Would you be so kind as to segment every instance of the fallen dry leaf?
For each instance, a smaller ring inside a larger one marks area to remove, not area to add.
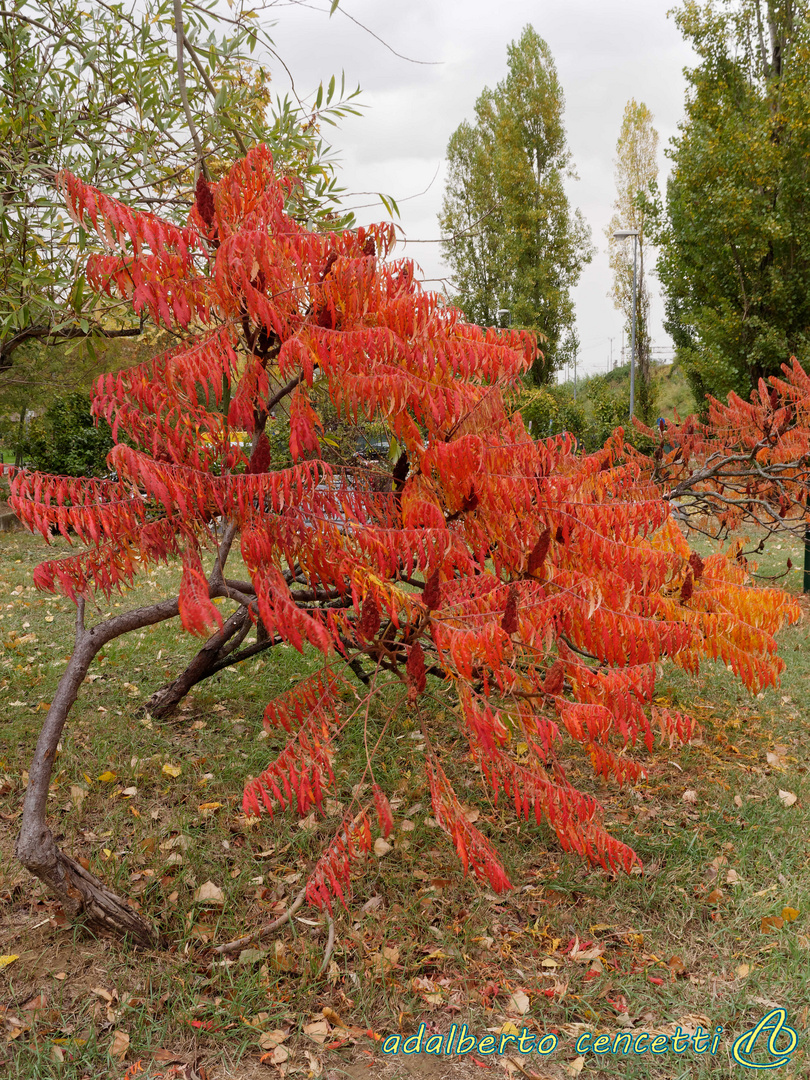
[[[183,1063],[183,1057],[174,1052],[164,1048],[160,1048],[153,1053],[153,1060],[162,1063]]]
[[[784,919],[780,916],[768,916],[761,919],[761,933],[769,933],[773,930],[778,930],[782,929],[784,925]]]
[[[264,1050],[273,1050],[287,1039],[289,1032],[281,1029],[277,1029],[269,1032],[265,1032],[260,1035],[259,1042],[260,1047]]]
[[[388,844],[382,837],[378,837],[374,843],[374,852],[377,857],[381,858],[388,854],[392,849],[392,845]]]
[[[577,963],[586,964],[591,962],[597,959],[604,954],[604,946],[596,945],[586,949],[575,948],[571,950],[570,959]]]
[[[735,968],[735,975],[739,978],[745,978],[750,972],[750,965],[746,964],[741,964]]]
[[[323,1063],[314,1055],[308,1051],[304,1051],[305,1056],[309,1062],[309,1078],[315,1078],[319,1076],[323,1073]]]
[[[76,809],[80,809],[83,801],[87,794],[87,790],[79,785],[71,785],[70,790],[70,798]]]
[[[787,906],[782,909],[781,916],[785,923],[789,923],[795,921],[799,916],[799,910]]]
[[[797,800],[796,794],[792,792],[780,789],[778,793],[780,801],[785,807],[789,807],[795,804]]]
[[[303,1032],[319,1044],[324,1044],[330,1033],[330,1028],[326,1019],[320,1019],[303,1026]]]
[[[585,1064],[585,1060],[584,1056],[580,1055],[565,1066],[565,1070],[568,1076],[577,1077],[582,1071]]]
[[[506,1004],[506,1013],[515,1016],[522,1016],[528,1013],[530,1006],[530,1000],[527,994],[522,990],[518,989],[511,994]]]
[[[683,792],[682,797],[682,801],[692,804],[696,803],[698,800],[698,795],[696,791],[692,789],[690,789]]]
[[[399,947],[391,947],[385,946],[382,950],[382,956],[392,966],[397,964],[399,960],[399,956],[400,952]]]
[[[123,1060],[127,1053],[130,1042],[130,1035],[120,1030],[113,1031],[113,1038],[109,1052],[112,1057],[118,1060]]]
[[[164,763],[161,770],[163,774],[171,778],[176,778],[180,776],[182,771],[182,767],[171,763]]]
[[[5,954],[0,956],[0,969],[7,967],[18,959],[19,959],[19,954]]]
[[[211,881],[209,880],[199,887],[194,894],[193,898],[195,902],[208,904],[216,906],[224,906],[224,894],[222,890]]]

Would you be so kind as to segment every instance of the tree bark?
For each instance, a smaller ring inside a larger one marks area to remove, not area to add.
[[[79,599],[77,606],[75,647],[46,715],[29,770],[29,777],[16,853],[23,865],[46,885],[71,917],[83,917],[91,928],[130,936],[140,946],[157,946],[161,938],[153,926],[123,900],[69,856],[60,851],[46,820],[48,791],[59,741],[68,715],[93,659],[104,645],[121,634],[174,617],[178,612],[178,600],[165,601],[151,607],[129,611],[86,630],[84,622],[84,601]]]
[[[192,687],[214,673],[217,662],[223,658],[223,649],[235,638],[233,648],[237,647],[249,631],[251,623],[248,611],[243,607],[237,610],[224,624],[220,630],[209,638],[182,673],[173,680],[156,690],[145,703],[144,710],[155,719],[162,719],[171,715]]]

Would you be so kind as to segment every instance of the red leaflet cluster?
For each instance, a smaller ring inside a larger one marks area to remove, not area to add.
[[[453,842],[466,874],[469,867],[481,880],[487,880],[495,892],[503,892],[513,887],[492,846],[475,826],[468,821],[463,808],[459,802],[447,777],[433,753],[429,752],[426,758],[426,768],[431,794],[433,813],[437,823]]]
[[[346,904],[349,890],[352,863],[372,848],[372,840],[368,815],[363,812],[345,823],[318,861],[308,878],[306,886],[307,901],[315,907],[332,911],[332,899],[336,897]]]
[[[294,805],[300,815],[306,815],[313,805],[322,811],[324,790],[335,781],[332,766],[333,748],[329,725],[323,717],[312,717],[299,728],[296,736],[258,778],[248,783],[244,789],[243,808],[246,814],[259,814],[263,808],[272,817],[274,804],[283,810]]]
[[[149,564],[172,557],[183,563],[177,606],[185,630],[197,634],[225,633],[215,597],[243,606],[265,639],[345,659],[361,680],[356,692],[329,668],[268,704],[267,729],[289,735],[268,767],[244,788],[245,812],[320,809],[337,782],[332,764],[344,723],[361,723],[368,695],[390,680],[431,732],[425,763],[435,819],[453,842],[464,867],[499,891],[511,886],[493,847],[466,815],[442,766],[442,728],[431,720],[430,691],[457,694],[456,718],[476,769],[496,798],[503,791],[520,817],[549,823],[562,847],[610,869],[630,869],[637,857],[602,827],[600,806],[569,782],[571,760],[618,784],[636,781],[658,734],[670,746],[693,736],[692,720],[654,703],[657,664],[666,659],[694,672],[705,657],[720,657],[753,691],[776,682],[780,668],[773,635],[797,611],[775,590],[750,590],[738,562],[717,553],[702,561],[691,551],[662,494],[654,463],[627,446],[620,428],[596,454],[581,454],[568,436],[534,440],[508,405],[516,382],[531,364],[537,345],[527,334],[472,327],[440,297],[423,291],[409,262],[389,258],[395,238],[390,225],[327,234],[311,232],[284,211],[293,181],[275,175],[270,154],[259,146],[215,185],[200,185],[185,228],[130,210],[65,173],[62,181],[74,214],[90,223],[110,250],[91,264],[92,281],[173,328],[182,344],[148,362],[98,380],[92,408],[112,424],[116,444],[109,458],[114,482],[22,474],[11,477],[11,504],[29,528],[79,539],[88,550],[40,566],[36,585],[77,598],[125,587]],[[333,469],[320,458],[326,396],[347,421],[374,419],[398,445],[389,479],[360,468]],[[351,861],[371,846],[370,804],[360,807],[358,793],[341,828],[309,876],[306,896],[319,907],[346,896]],[[786,411],[761,396],[728,418],[762,426],[767,409],[774,455],[788,436]],[[268,437],[271,411],[282,403],[294,467],[275,469]],[[796,366],[783,390],[796,416],[810,398],[810,382]],[[373,804],[384,835],[393,827],[393,811],[381,786],[373,784]],[[230,581],[223,564],[231,550],[240,552],[250,581]],[[400,717],[392,716],[387,735],[396,736]]]
[[[766,530],[765,535],[792,527],[794,534],[800,533],[810,490],[810,377],[795,357],[782,367],[782,375],[759,380],[748,401],[731,392],[726,403],[710,397],[707,420],[703,421],[694,416],[665,425],[660,431],[647,433],[660,440],[655,456],[657,478],[678,497],[683,512],[703,529],[723,536],[749,522]],[[694,578],[701,576],[695,567]]]

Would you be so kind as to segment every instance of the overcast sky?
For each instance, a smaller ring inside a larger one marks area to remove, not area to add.
[[[577,179],[568,184],[570,202],[582,210],[598,250],[574,293],[583,370],[593,372],[606,370],[612,336],[614,357],[621,347],[622,319],[607,296],[610,280],[604,231],[613,211],[615,147],[625,104],[631,96],[649,105],[660,137],[660,179],[663,184],[669,164],[663,153],[683,114],[685,83],[682,72],[695,58],[666,13],[674,0],[488,0],[344,0],[330,20],[327,0],[280,0],[269,13],[277,21],[270,34],[295,79],[297,94],[308,98],[320,81],[345,71],[347,85],[361,84],[364,114],[324,131],[340,155],[342,182],[353,192],[385,192],[398,200],[405,239],[404,253],[418,262],[426,279],[443,279],[447,274],[438,243],[438,214],[444,189],[445,153],[449,137],[463,119],[472,120],[475,101],[485,85],[494,86],[506,73],[506,48],[529,22],[549,44],[565,95],[565,121]],[[672,345],[661,325],[662,305],[653,279],[653,345],[660,347]],[[353,205],[373,204],[356,212],[360,222],[385,219],[385,211],[374,198],[358,197]],[[284,90],[290,83],[274,63],[275,90]],[[376,40],[349,15],[382,39]]]

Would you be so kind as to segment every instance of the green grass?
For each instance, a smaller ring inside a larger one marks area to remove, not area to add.
[[[287,1028],[291,1068],[314,1069],[305,1052],[337,1075],[374,1045],[368,1038],[329,1052],[301,1032],[327,1006],[349,1024],[385,1035],[429,1021],[437,1032],[466,1021],[478,1036],[503,1027],[511,994],[524,990],[531,1008],[516,1026],[560,1033],[560,1046],[548,1060],[528,1059],[527,1069],[562,1079],[583,1029],[648,1031],[691,1019],[727,1029],[716,1057],[585,1058],[584,1077],[710,1078],[742,1074],[728,1056],[733,1036],[752,1026],[778,1001],[802,1035],[810,998],[808,712],[806,689],[810,675],[807,622],[783,631],[779,647],[787,665],[781,687],[752,698],[721,665],[707,665],[699,680],[668,667],[656,691],[665,701],[695,714],[703,737],[684,751],[658,747],[649,762],[649,780],[634,791],[595,781],[571,759],[570,778],[601,798],[612,833],[633,846],[646,864],[643,876],[613,876],[561,853],[548,830],[519,822],[466,775],[462,744],[446,757],[448,772],[505,860],[517,890],[500,898],[462,875],[455,855],[430,818],[416,718],[399,711],[381,765],[381,779],[395,795],[395,846],[357,868],[350,910],[336,910],[337,944],[327,974],[316,979],[327,940],[325,919],[306,909],[256,953],[216,964],[210,945],[247,933],[283,910],[340,822],[340,808],[331,803],[326,821],[300,821],[295,813],[255,822],[241,814],[241,784],[264,767],[281,743],[262,732],[265,702],[311,671],[315,660],[284,647],[197,687],[175,718],[158,723],[139,714],[141,702],[192,655],[197,643],[168,625],[112,643],[92,668],[62,740],[51,793],[51,822],[61,845],[138,904],[166,935],[168,948],[147,954],[72,926],[12,858],[27,766],[42,715],[72,645],[72,604],[37,593],[29,584],[43,546],[24,534],[0,538],[0,748],[0,812],[7,827],[0,838],[0,953],[20,955],[0,972],[0,1004],[7,1040],[0,1048],[3,1075],[18,1078],[122,1076],[127,1064],[142,1058],[151,1077],[165,1070],[157,1050],[243,1080],[276,1072],[259,1062],[261,1034]],[[361,731],[350,730],[336,760],[339,799],[344,799],[365,765]],[[167,595],[177,574],[171,567],[151,574],[120,605]],[[765,554],[760,570],[771,574],[802,552],[784,545]],[[210,879],[224,892],[221,907],[194,903],[195,890]],[[129,1035],[126,1063],[109,1057],[116,1031]],[[369,737],[381,730],[387,705],[378,701],[369,715]],[[797,910],[799,917],[763,934],[761,920]],[[807,1075],[802,1045],[782,1077]],[[440,705],[423,721],[442,730],[448,725]],[[400,1059],[391,1075],[404,1075],[418,1064]],[[780,789],[798,796],[793,806],[783,805]],[[457,1068],[481,1076],[468,1060]],[[799,570],[785,580],[796,591]]]

